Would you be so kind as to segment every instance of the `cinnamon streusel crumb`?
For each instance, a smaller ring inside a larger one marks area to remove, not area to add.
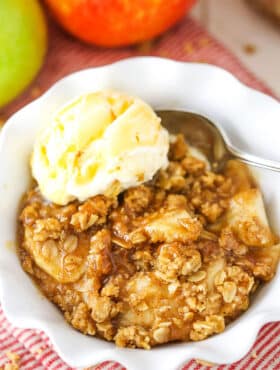
[[[34,280],[46,297],[59,307],[67,321],[76,329],[85,334],[98,336],[110,341],[114,341],[118,346],[148,349],[156,345],[173,341],[201,340],[224,330],[226,324],[248,309],[251,295],[263,281],[268,281],[274,276],[279,256],[279,244],[268,225],[260,191],[256,188],[246,167],[235,161],[229,161],[223,173],[211,172],[203,160],[191,156],[183,136],[179,135],[171,145],[168,168],[159,171],[152,181],[125,191],[117,198],[100,195],[90,198],[83,202],[74,201],[66,206],[58,206],[44,200],[38,189],[34,187],[26,194],[20,216],[20,237],[19,256],[23,268]]]

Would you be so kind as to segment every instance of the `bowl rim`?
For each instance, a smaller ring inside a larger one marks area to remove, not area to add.
[[[88,354],[84,358],[80,358],[85,355],[81,350],[81,354],[74,353],[63,343],[65,336],[59,334],[62,323],[43,321],[39,317],[19,317],[17,312],[13,311],[10,298],[7,293],[9,289],[9,279],[5,277],[5,273],[0,268],[0,294],[3,310],[10,322],[19,327],[40,329],[45,331],[50,338],[57,352],[66,363],[76,367],[87,366],[110,359],[121,363],[129,369],[142,369],[145,363],[145,370],[152,370],[157,362],[161,361],[163,370],[172,369],[182,365],[191,358],[198,358],[215,363],[229,363],[239,360],[248,352],[254,341],[258,332],[262,325],[268,322],[280,320],[280,305],[272,306],[268,309],[264,309],[264,303],[255,311],[245,312],[239,320],[239,325],[230,324],[226,332],[232,331],[233,338],[238,338],[240,331],[247,333],[243,343],[233,350],[229,348],[224,341],[227,336],[220,334],[200,342],[192,343],[178,343],[152,349],[151,351],[115,348],[113,343],[110,347],[106,346],[97,352]],[[96,77],[101,71],[104,76],[108,73],[111,77],[120,74],[124,76],[126,71],[133,69],[135,73],[140,70],[147,76],[158,67],[177,76],[179,81],[186,71],[196,74],[201,73],[209,76],[204,85],[211,86],[216,78],[223,85],[221,81],[225,81],[244,97],[264,106],[274,107],[275,111],[280,112],[280,105],[277,100],[245,85],[229,72],[219,67],[208,64],[179,62],[164,58],[154,57],[132,57],[108,65],[81,70],[73,73],[59,80],[41,96],[18,111],[7,121],[0,134],[0,158],[6,141],[18,127],[24,116],[45,105],[60,90],[66,89],[70,84],[92,74]],[[180,102],[176,105],[176,109],[185,109],[185,103]],[[9,262],[2,261],[0,256],[0,266],[9,267]],[[175,103],[171,101],[169,106],[164,105],[164,109],[172,109]],[[203,115],[213,120],[213,111]],[[197,113],[202,114],[195,108],[187,110]],[[0,188],[4,185],[0,173]],[[267,294],[265,303],[272,301]],[[162,360],[163,349],[165,353],[164,362]],[[223,127],[222,117],[218,122]],[[0,170],[4,160],[0,159]],[[0,205],[0,216],[4,214]],[[216,350],[218,342],[220,349]],[[233,94],[231,90],[229,95]]]

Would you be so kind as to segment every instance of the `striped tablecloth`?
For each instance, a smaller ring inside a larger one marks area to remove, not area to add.
[[[44,67],[38,77],[26,92],[10,105],[0,112],[0,118],[3,122],[14,112],[41,94],[60,78],[74,71],[84,68],[102,65],[132,56],[149,55],[165,57],[182,61],[191,61],[214,64],[222,67],[230,71],[246,84],[272,95],[270,90],[244,67],[229,51],[206,32],[195,22],[189,18],[186,19],[166,34],[154,41],[133,47],[110,50],[90,46],[80,43],[64,33],[49,20],[49,50]],[[52,347],[51,343],[44,333],[36,330],[24,330],[15,328],[9,323],[0,308],[0,369],[9,363],[18,363],[20,369],[27,370],[31,369],[42,370],[48,369],[53,370],[59,369],[66,370],[72,369],[61,360]],[[262,328],[254,346],[242,360],[234,364],[228,365],[214,366],[213,369],[226,370],[272,370],[280,369],[280,323],[269,323]],[[202,370],[210,368],[193,359],[184,366],[183,370]],[[108,361],[95,367],[100,370],[120,370],[124,368],[119,364]],[[160,366],[156,370],[160,370]]]

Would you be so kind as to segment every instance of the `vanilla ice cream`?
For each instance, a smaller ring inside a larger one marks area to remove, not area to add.
[[[51,122],[45,126],[37,137],[31,159],[32,176],[37,180],[41,193],[49,200],[60,205],[64,205],[75,199],[82,201],[92,196],[99,194],[112,195],[151,179],[158,170],[167,166],[169,143],[168,132],[161,126],[160,119],[155,113],[152,108],[141,100],[118,92],[102,91],[83,95],[68,104],[55,114]]]

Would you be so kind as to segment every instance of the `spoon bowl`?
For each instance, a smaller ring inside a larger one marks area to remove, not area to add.
[[[280,162],[269,160],[247,153],[232,145],[231,141],[224,131],[220,129],[217,125],[208,119],[196,113],[172,110],[161,110],[156,112],[158,116],[162,119],[162,124],[170,133],[175,134],[182,133],[187,138],[187,142],[200,150],[204,154],[205,154],[211,164],[213,171],[217,172],[223,169],[226,162],[230,159],[237,159],[244,163],[257,167],[268,169],[273,171],[280,172]]]

